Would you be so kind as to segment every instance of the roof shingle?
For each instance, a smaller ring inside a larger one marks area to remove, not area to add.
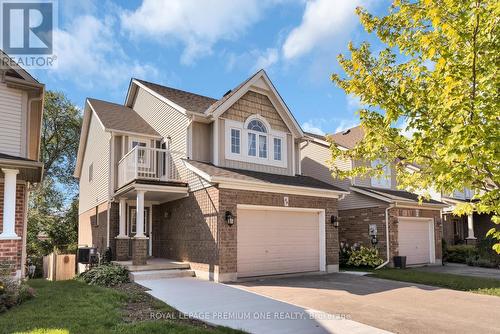
[[[134,79],[144,85],[150,89],[171,101],[187,110],[194,112],[202,113],[210,107],[217,99],[193,93],[188,92],[181,90],[149,82],[142,80]]]
[[[283,185],[300,187],[321,189],[328,190],[347,192],[347,190],[342,189],[311,177],[299,175],[294,176],[273,174],[268,173],[237,169],[214,166],[213,164],[209,163],[192,160],[186,160],[186,162],[204,173],[208,174],[211,177],[222,177],[236,180],[245,181],[261,182],[262,183]]]
[[[351,187],[355,189],[360,189],[371,193],[381,195],[386,197],[390,199],[395,199],[395,197],[401,198],[401,199],[410,201],[419,202],[419,195],[409,192],[402,190],[396,190],[380,188],[371,187],[355,186]],[[431,199],[428,200],[422,197],[422,203],[427,204],[444,204],[444,203]]]
[[[132,109],[122,105],[100,100],[89,98],[88,102],[99,118],[105,128],[112,130],[130,132],[156,136],[160,136],[158,132],[151,127],[143,118]]]

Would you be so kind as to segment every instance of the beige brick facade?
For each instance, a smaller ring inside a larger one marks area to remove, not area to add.
[[[28,223],[25,220],[25,210],[26,186],[23,184],[17,184],[16,189],[15,227],[15,233],[22,239],[16,240],[0,240],[0,270],[4,270],[13,275],[20,275],[25,264],[23,262],[23,240],[26,239],[24,225]],[[3,181],[0,181],[0,232],[2,231],[3,225],[3,207],[4,185]]]

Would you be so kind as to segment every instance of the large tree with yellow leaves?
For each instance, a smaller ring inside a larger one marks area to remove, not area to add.
[[[340,55],[338,59],[345,73],[332,75],[333,82],[350,94],[357,96],[364,107],[359,112],[366,136],[353,150],[341,151],[332,146],[333,159],[340,157],[395,163],[399,184],[406,189],[439,189],[446,193],[466,187],[476,192],[473,202],[457,207],[456,212],[462,214],[474,211],[493,214],[493,221],[499,225],[500,201],[500,111],[499,104],[500,82],[499,68],[500,64],[500,2],[493,0],[399,0],[392,3],[388,15],[381,17],[373,16],[364,9],[358,7],[357,12],[363,25],[368,32],[374,32],[387,48],[377,54],[372,53],[368,42],[357,46],[349,44],[350,55]],[[350,171],[341,171],[332,166],[335,175],[343,177],[379,173],[383,165],[375,167],[360,167]],[[421,166],[420,171],[410,171],[404,167],[407,162]],[[489,234],[500,240],[500,229],[491,229]],[[493,247],[500,254],[500,242]]]

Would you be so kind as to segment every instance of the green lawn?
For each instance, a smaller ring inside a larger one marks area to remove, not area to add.
[[[428,285],[476,293],[496,296],[500,296],[500,280],[485,278],[458,275],[441,273],[435,273],[420,271],[413,269],[407,269],[403,270],[399,269],[392,269],[384,268],[384,269],[373,271],[369,276],[386,279],[423,284]]]
[[[214,328],[199,322],[179,319],[173,320],[148,320],[144,321],[131,320],[126,314],[131,312],[126,310],[138,297],[138,293],[129,293],[112,289],[90,286],[78,281],[71,281],[51,282],[43,280],[31,280],[28,284],[36,289],[37,297],[13,308],[5,313],[0,314],[0,333],[61,334],[86,333],[93,334],[124,333],[128,334],[185,333],[211,333],[216,334],[240,332],[220,327]],[[172,308],[160,302],[150,300],[148,306],[154,311],[173,312]],[[141,310],[132,311],[132,319],[135,312],[141,312]],[[143,299],[150,297],[143,295]]]

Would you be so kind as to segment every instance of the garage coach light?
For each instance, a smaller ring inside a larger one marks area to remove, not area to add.
[[[334,215],[332,215],[331,218],[331,222],[336,229],[339,226],[338,217]]]
[[[226,211],[225,214],[225,220],[228,225],[231,226],[234,224],[234,218],[233,214],[230,211]]]

